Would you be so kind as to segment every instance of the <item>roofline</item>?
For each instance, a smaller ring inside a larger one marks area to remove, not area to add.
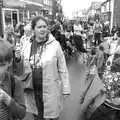
[[[107,0],[105,1],[100,5],[102,6],[108,2],[112,0]]]
[[[23,2],[34,5],[38,6],[43,7],[43,4],[37,3],[38,2],[34,2],[27,0],[21,0],[19,1]]]

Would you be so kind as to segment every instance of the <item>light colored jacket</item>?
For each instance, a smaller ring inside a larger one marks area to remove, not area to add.
[[[81,115],[82,119],[88,118],[86,119],[90,118],[90,117],[97,108],[104,102],[106,97],[104,93],[103,95],[101,91],[104,91],[105,90],[104,85],[98,76],[97,72],[95,76],[94,74],[94,78],[92,78],[93,80],[91,84],[92,85],[88,84],[85,84],[88,86],[84,87],[83,93],[82,93],[83,95],[85,91],[88,87],[90,85],[90,86],[87,92],[84,99],[84,103],[82,104],[81,105]],[[90,79],[89,78],[87,82],[89,82]]]
[[[100,23],[95,23],[93,27],[94,31],[94,33],[101,33],[102,31],[102,24]]]
[[[56,41],[54,37],[50,34],[49,37],[48,41],[44,44],[43,49],[43,51],[41,56],[41,60],[43,71],[43,92],[44,110],[44,118],[55,118],[59,116],[63,107],[63,94],[70,94],[71,90],[70,86],[69,79],[68,71],[66,65],[64,54],[58,41]],[[31,112],[32,113],[37,114],[37,111],[34,98],[34,94],[32,90],[32,75],[30,74],[27,80],[28,81],[23,81],[25,84],[25,89],[29,88],[27,92],[25,92],[25,97],[27,109],[27,112]],[[29,58],[30,58],[31,46],[31,44],[28,40],[25,44],[26,47],[22,47],[24,48],[23,56],[25,69],[25,75],[27,75],[27,73],[31,73]]]

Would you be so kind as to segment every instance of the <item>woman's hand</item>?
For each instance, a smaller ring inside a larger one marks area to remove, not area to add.
[[[12,99],[4,90],[0,89],[0,102],[4,102],[7,106],[8,105],[10,104]]]

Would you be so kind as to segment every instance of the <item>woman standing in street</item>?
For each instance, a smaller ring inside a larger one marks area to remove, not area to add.
[[[48,28],[48,24],[45,18],[41,17],[42,16],[38,16],[34,18],[33,19],[31,25],[32,25],[32,29],[34,33],[34,35],[31,39],[31,40],[25,43],[26,44],[23,53],[22,57],[24,60],[25,73],[30,73],[30,75],[32,79],[27,79],[23,81],[25,86],[25,96],[27,111],[28,112],[33,114],[35,120],[58,120],[63,107],[63,98],[69,95],[71,90],[70,87],[68,71],[66,65],[64,54],[58,41],[55,40],[55,39],[49,31]]]

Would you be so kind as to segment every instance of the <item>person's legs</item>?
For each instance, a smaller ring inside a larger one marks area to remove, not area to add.
[[[94,36],[94,44],[96,47],[97,43],[97,33],[95,33]]]
[[[38,94],[38,92],[35,92],[35,98],[38,111],[38,116],[34,116],[35,120],[43,120],[44,110],[43,102],[41,98],[41,95]]]
[[[101,41],[101,33],[97,33],[97,35],[98,45],[100,45]]]
[[[34,120],[40,120],[38,116],[36,115],[34,115]]]
[[[92,45],[93,40],[93,36],[92,34],[89,38],[90,44],[90,48],[91,48],[93,44]]]

